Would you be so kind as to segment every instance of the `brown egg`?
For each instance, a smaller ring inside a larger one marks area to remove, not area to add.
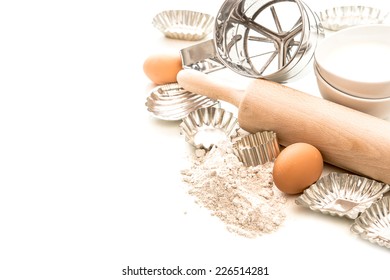
[[[160,85],[161,84],[173,83],[176,82],[176,77],[179,71],[182,70],[182,63],[180,53],[174,54],[164,53],[166,54],[154,54],[147,57],[143,64],[143,68],[144,72],[149,79],[156,84]]]
[[[315,147],[306,143],[296,143],[288,146],[280,152],[274,163],[273,172],[273,176],[274,182],[278,189],[287,194],[297,194],[301,193],[312,184],[316,182],[321,176],[323,169],[323,159],[319,150]]]

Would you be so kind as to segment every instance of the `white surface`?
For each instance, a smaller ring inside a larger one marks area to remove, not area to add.
[[[179,132],[178,122],[159,121],[148,114],[144,105],[149,90],[152,86],[142,72],[142,64],[147,55],[157,51],[176,51],[189,43],[167,40],[151,24],[152,16],[164,9],[197,9],[215,14],[223,1],[162,1],[158,0],[140,1],[115,0],[111,1],[16,1],[2,1],[0,8],[0,265],[0,279],[169,279],[165,277],[136,277],[122,276],[122,269],[128,266],[154,268],[173,267],[213,269],[217,266],[267,266],[270,274],[266,279],[369,279],[387,277],[389,250],[372,244],[351,234],[349,228],[351,221],[323,215],[294,206],[294,196],[289,199],[288,219],[277,232],[254,239],[248,239],[229,233],[217,219],[194,203],[181,182],[180,171],[186,163],[186,155],[190,150]],[[299,89],[318,95],[314,77],[311,72],[306,78],[290,85]],[[181,277],[192,279],[235,279],[239,277]],[[246,275],[243,279],[255,278]],[[314,5],[314,0],[307,3]]]

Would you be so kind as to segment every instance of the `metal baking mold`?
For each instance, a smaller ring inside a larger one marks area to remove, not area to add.
[[[332,172],[321,178],[314,184],[308,188],[295,200],[296,204],[309,208],[314,211],[318,211],[324,214],[329,214],[333,216],[346,217],[354,220],[359,214],[367,209],[374,202],[381,198],[390,188],[390,186],[386,184],[360,176],[346,173]]]
[[[212,31],[212,27],[214,22],[214,17],[208,14],[194,11],[186,10],[167,10],[161,12],[154,16],[152,22],[153,26],[162,32],[167,38],[194,41],[200,40],[206,37]]]
[[[350,229],[354,233],[358,235],[362,238],[378,245],[386,247],[390,249],[390,196],[386,196],[381,199],[373,204],[355,220]]]
[[[242,137],[236,140],[233,144],[233,152],[245,166],[255,166],[259,165],[275,160],[279,154],[280,150],[277,138],[276,133],[272,131],[263,131],[253,134],[249,134]]]
[[[173,121],[180,120],[187,116],[191,112],[201,108],[213,106],[219,106],[219,101],[185,90],[176,83],[170,83],[168,84],[160,85],[152,89],[149,96],[148,96],[145,104],[148,111],[152,113],[156,118]]]
[[[377,8],[365,6],[355,6],[339,6],[324,10],[319,13],[319,18],[322,25],[325,28],[332,31],[339,31],[339,30],[358,25],[369,24],[379,24],[383,23],[388,16],[389,12]]]
[[[187,117],[183,119],[180,128],[181,134],[185,136],[185,140],[196,148],[200,148],[208,150],[222,141],[229,141],[232,134],[236,131],[238,126],[237,119],[234,114],[221,108],[210,107],[206,108],[201,108],[189,113]]]
[[[271,1],[249,0],[226,0],[221,7],[216,17],[214,29],[214,38],[196,45],[181,49],[183,67],[197,69],[200,61],[209,60],[221,64],[214,69],[218,70],[225,67],[241,75],[253,78],[262,78],[278,82],[284,82],[293,80],[299,77],[312,59],[318,40],[324,38],[324,33],[317,16],[305,3],[299,0],[275,0]]]

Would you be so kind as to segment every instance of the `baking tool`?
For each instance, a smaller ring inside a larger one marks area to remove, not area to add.
[[[386,11],[373,7],[357,5],[352,5],[350,6],[338,6],[323,10],[319,12],[319,18],[322,25],[325,28],[332,31],[337,31],[358,25],[373,24],[382,24],[388,16],[388,11]]]
[[[375,116],[379,118],[386,119],[390,118],[390,97],[384,98],[363,98],[354,96],[341,91],[334,87],[325,80],[320,74],[317,68],[315,67],[314,71],[316,78],[318,88],[321,95],[324,99],[340,104],[359,111]]]
[[[365,211],[374,202],[382,198],[384,193],[390,190],[390,186],[386,184],[360,176],[344,173],[332,172],[321,178],[307,189],[295,200],[296,204],[309,208],[314,211],[318,211],[324,214],[329,214],[333,216],[348,217],[346,218],[354,219],[361,213]]]
[[[221,7],[216,17],[214,29],[214,38],[210,40],[181,50],[182,59],[184,68],[199,69],[198,64],[205,60],[212,61],[216,71],[225,67],[241,75],[254,78],[263,78],[279,82],[290,81],[300,76],[312,59],[318,40],[324,36],[323,30],[319,23],[319,19],[309,8],[305,3],[299,0],[275,0],[271,1],[257,0],[226,0]]]
[[[209,73],[226,68],[226,66],[222,63],[220,58],[217,55],[214,44],[214,40],[209,40],[184,48],[180,50],[180,54],[182,59],[182,64],[184,69],[192,69],[207,73]]]
[[[173,121],[180,120],[185,117],[191,112],[200,108],[219,105],[219,102],[204,96],[185,90],[176,83],[171,83],[158,86],[152,89],[146,101],[147,110],[153,114],[158,119]]]
[[[181,132],[185,137],[186,141],[196,148],[200,148],[208,150],[212,148],[215,145],[222,141],[227,141],[237,129],[237,119],[232,113],[220,108],[209,107],[207,108],[201,108],[189,113],[187,117],[183,119],[180,125]]]
[[[273,161],[278,155],[280,151],[279,146],[277,139],[276,133],[272,131],[264,131],[251,134],[249,134],[238,139],[233,143],[233,152],[245,166],[255,166],[263,164],[267,162]]]
[[[336,88],[351,95],[364,98],[381,98],[390,97],[390,77],[389,73],[390,57],[390,25],[375,24],[351,27],[334,33],[326,37],[317,47],[315,51],[314,58],[315,64],[322,77],[329,83]]]
[[[277,134],[279,143],[284,146],[298,142],[306,142],[319,149],[325,161],[338,167],[390,184],[390,122],[372,116],[297,90],[288,87],[274,82],[261,79],[254,79],[248,83],[246,90],[238,90],[226,85],[221,81],[216,80],[209,74],[205,74],[195,70],[186,69],[180,71],[177,77],[179,85],[186,89],[209,97],[218,100],[223,100],[238,107],[238,124],[245,130],[251,133],[267,130],[272,130]]]
[[[152,21],[153,26],[162,32],[168,38],[192,41],[200,40],[204,38],[212,31],[212,27],[214,22],[214,17],[208,14],[189,10],[167,10],[159,13],[155,15]]]
[[[351,227],[352,232],[359,235],[360,237],[378,245],[386,247],[390,249],[390,196],[386,196],[381,199],[373,204],[355,220]]]

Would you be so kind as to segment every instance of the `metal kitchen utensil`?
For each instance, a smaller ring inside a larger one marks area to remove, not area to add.
[[[181,134],[185,136],[186,141],[196,148],[210,150],[215,145],[222,141],[228,141],[232,135],[238,128],[237,119],[232,113],[221,108],[210,107],[206,108],[201,108],[189,113],[187,117],[183,119],[181,125],[180,123]]]
[[[280,152],[280,150],[276,135],[276,133],[272,131],[263,131],[253,134],[249,134],[242,137],[237,140],[233,143],[233,152],[245,166],[255,166],[263,164],[267,162],[273,161],[277,157]]]
[[[304,70],[311,61],[318,41],[325,35],[318,18],[305,3],[299,0],[275,0],[271,1],[257,0],[226,0],[217,14],[214,27],[214,38],[196,45],[182,49],[181,54],[184,68],[200,69],[205,60],[215,67],[209,67],[208,73],[226,67],[241,75],[253,78],[262,78],[279,82],[293,81]]]
[[[371,24],[379,24],[383,23],[388,16],[389,12],[377,8],[365,6],[337,6],[319,12],[319,18],[322,25],[325,28],[332,31],[339,31],[339,30],[358,25]]]
[[[355,220],[350,229],[354,233],[360,236],[360,237],[378,245],[386,247],[390,249],[390,196],[386,196],[374,203],[364,212]]]
[[[354,220],[358,215],[366,210],[374,202],[382,198],[383,194],[390,190],[390,186],[381,182],[369,179],[361,176],[344,173],[331,172],[331,173],[321,178],[307,189],[296,200],[296,204],[309,208],[314,211],[317,211],[334,216],[346,217]]]
[[[185,117],[191,112],[204,107],[215,106],[219,104],[219,102],[204,96],[193,93],[189,91],[185,90],[176,83],[172,83],[168,84],[162,85],[156,87],[151,90],[150,94],[147,98],[145,105],[147,106],[148,111],[152,113],[156,118],[173,121],[180,120]]]
[[[194,11],[186,10],[165,10],[155,15],[152,21],[153,26],[159,30],[168,38],[192,41],[200,40],[204,38],[211,32],[213,27],[214,17],[208,14]]]

